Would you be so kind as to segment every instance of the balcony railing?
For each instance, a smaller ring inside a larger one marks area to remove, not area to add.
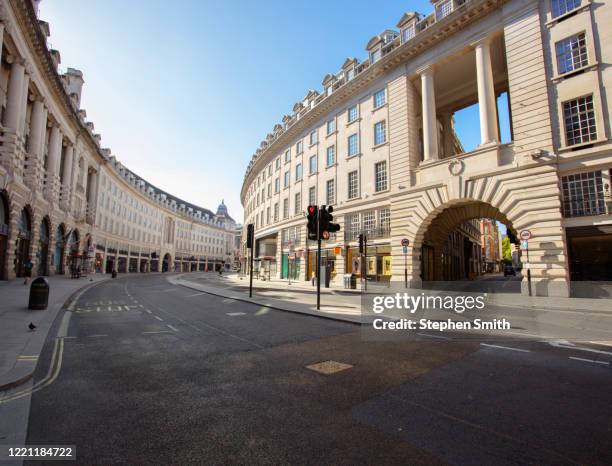
[[[390,236],[390,227],[386,226],[380,227],[358,230],[346,230],[344,234],[344,241],[352,241],[357,240],[360,234],[362,234],[366,236],[368,240],[383,238],[386,238]]]

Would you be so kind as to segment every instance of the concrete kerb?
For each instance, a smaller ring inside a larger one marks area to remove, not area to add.
[[[8,372],[4,378],[11,380],[7,382],[0,381],[0,391],[6,391],[17,387],[29,381],[33,376],[37,366],[37,364],[26,367],[15,368]],[[51,330],[55,325],[55,323],[60,315],[62,310],[68,310],[78,297],[86,291],[110,280],[109,278],[92,283],[87,283],[72,292],[66,300],[60,307],[48,328],[42,339],[43,343],[39,348],[37,356],[39,356]]]
[[[212,291],[209,289],[203,289],[195,286],[191,286],[183,281],[180,282],[176,281],[171,283],[193,290],[202,292],[213,296],[230,299],[250,304],[267,307],[275,310],[314,317],[362,326],[365,322],[356,322],[356,321],[331,315],[319,314],[284,308],[268,303],[258,301],[233,295],[225,294],[218,292]],[[172,277],[176,280],[181,280],[184,275],[176,275]]]

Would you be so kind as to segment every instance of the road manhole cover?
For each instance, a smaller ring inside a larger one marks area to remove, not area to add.
[[[331,360],[330,360],[306,366],[306,368],[322,374],[328,375],[343,371],[349,369],[353,367],[352,365]]]

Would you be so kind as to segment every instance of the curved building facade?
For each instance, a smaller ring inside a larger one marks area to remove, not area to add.
[[[33,265],[33,273],[41,275],[79,273],[217,270],[230,267],[236,259],[236,223],[230,216],[224,203],[214,212],[182,200],[156,187],[123,166],[111,153],[110,149],[101,146],[101,138],[80,107],[83,76],[80,71],[70,68],[63,74],[59,74],[60,52],[48,47],[49,24],[38,18],[38,0],[1,0],[0,5],[0,106],[0,280],[24,275],[29,260]]]
[[[367,42],[367,59],[347,58],[338,72],[324,76],[321,92],[310,90],[266,137],[248,164],[241,192],[245,223],[256,225],[255,266],[262,275],[308,279],[312,278],[315,244],[307,242],[305,212],[307,204],[332,205],[342,230],[324,244],[323,260],[337,285],[342,285],[343,274],[367,274],[369,279],[403,281],[405,272],[411,284],[418,287],[425,280],[441,280],[456,276],[451,272],[458,266],[462,276],[470,277],[480,235],[475,219],[486,218],[504,223],[517,249],[521,230],[530,230],[529,259],[522,262],[530,269],[534,294],[568,296],[571,280],[609,280],[612,261],[612,205],[610,201],[611,137],[607,119],[612,109],[608,98],[612,71],[600,65],[612,59],[605,25],[612,22],[612,5],[576,0],[435,0],[432,12],[425,16],[412,12],[402,15],[395,29],[384,31]],[[465,150],[455,131],[455,118],[460,110],[477,104],[479,143],[473,150]],[[356,240],[361,233],[368,237],[368,253],[361,265]],[[501,141],[500,127],[508,128],[509,140]],[[454,253],[461,250],[461,262],[454,265]],[[410,241],[405,254],[402,239]]]

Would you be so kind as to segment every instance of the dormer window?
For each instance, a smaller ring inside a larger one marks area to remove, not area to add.
[[[353,79],[355,75],[355,73],[354,68],[352,68],[346,71],[346,80],[347,82]]]
[[[453,0],[446,0],[439,2],[436,6],[436,20],[439,20],[447,16],[452,12],[453,8]]]
[[[325,91],[327,96],[331,95],[333,91],[333,89],[331,85],[327,86]]]
[[[372,64],[377,63],[375,62],[379,61],[382,56],[382,52],[380,48],[377,49],[371,52],[370,56],[370,60]]]
[[[401,36],[402,38],[402,43],[405,43],[411,39],[415,36],[415,25],[413,22],[412,24],[408,26],[404,29],[403,28]]]

